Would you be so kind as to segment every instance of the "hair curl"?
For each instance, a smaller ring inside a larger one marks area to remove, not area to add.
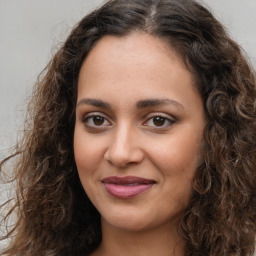
[[[256,229],[256,85],[255,74],[238,46],[228,35],[223,27],[204,6],[193,0],[111,0],[88,15],[75,27],[66,41],[50,62],[36,84],[29,106],[29,112],[23,138],[18,145],[15,153],[2,161],[0,166],[2,170],[5,163],[14,157],[18,158],[14,170],[14,178],[17,184],[15,203],[3,221],[15,213],[17,222],[4,238],[11,237],[11,243],[2,253],[8,256],[12,255],[35,256],[46,255],[51,256],[64,255],[89,255],[101,242],[100,215],[87,197],[79,181],[73,154],[73,137],[78,74],[83,61],[96,42],[106,35],[123,36],[135,31],[142,31],[167,41],[171,48],[177,52],[194,76],[198,91],[203,98],[205,110],[208,120],[204,136],[203,165],[197,170],[193,184],[193,192],[188,206],[178,227],[179,232],[187,241],[187,256],[248,256],[253,254]]]

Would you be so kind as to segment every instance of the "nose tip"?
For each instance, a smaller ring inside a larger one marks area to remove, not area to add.
[[[110,149],[112,150],[107,150],[104,157],[105,157],[105,159],[113,165],[117,167],[125,167],[129,165],[139,163],[143,158],[143,153],[138,150],[132,152],[128,152],[128,151],[124,149],[122,150],[114,150]]]
[[[132,164],[136,164],[140,163],[143,159],[144,157],[144,153],[141,147],[141,146],[135,136],[131,134],[129,136],[127,132],[125,133],[118,133],[113,139],[105,153],[104,158],[110,163],[115,166],[120,168],[125,167]]]

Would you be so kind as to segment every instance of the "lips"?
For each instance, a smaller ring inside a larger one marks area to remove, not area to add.
[[[117,198],[123,199],[127,198],[131,198],[136,196],[150,189],[156,182],[153,180],[145,179],[140,177],[130,176],[125,177],[121,177],[111,176],[113,177],[108,177],[103,179],[102,182],[107,192],[111,195]]]

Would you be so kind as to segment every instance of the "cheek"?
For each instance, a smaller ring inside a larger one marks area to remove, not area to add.
[[[151,155],[154,155],[154,161],[160,171],[163,172],[163,175],[166,176],[176,177],[178,179],[184,179],[184,182],[188,182],[191,183],[195,173],[195,171],[199,165],[201,157],[201,136],[195,136],[195,133],[188,133],[183,132],[167,139],[166,139],[159,144],[159,146],[152,147]]]
[[[79,132],[75,132],[74,141],[74,152],[75,160],[79,177],[79,178],[84,189],[87,195],[88,195],[90,199],[92,196],[96,196],[96,192],[93,185],[97,179],[97,177],[94,170],[95,170],[97,161],[97,156],[94,150],[90,145],[89,147],[89,143],[85,143],[85,141],[88,142],[88,140],[82,136],[79,136]]]
[[[103,142],[100,138],[96,139],[91,136],[87,133],[85,131],[83,126],[79,124],[78,123],[75,127],[74,138],[74,151],[75,159],[78,169],[84,170],[84,169],[88,170],[92,170],[99,161],[103,154],[103,147],[102,149]]]
[[[79,176],[81,181],[84,187],[91,179],[94,179],[95,173],[94,171],[96,167],[96,165],[99,161],[99,153],[97,148],[98,148],[97,144],[93,143],[91,143],[90,137],[85,135],[85,133],[84,129],[78,126],[75,127],[74,140],[74,152],[75,160]]]

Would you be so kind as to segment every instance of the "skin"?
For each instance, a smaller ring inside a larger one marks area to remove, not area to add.
[[[186,68],[175,52],[163,41],[150,35],[142,33],[133,33],[124,37],[106,36],[101,39],[91,51],[83,63],[79,74],[75,129],[74,136],[74,153],[80,180],[87,194],[102,216],[102,244],[92,255],[137,255],[156,255],[160,256],[171,255],[179,256],[184,255],[185,243],[176,232],[176,224],[190,198],[192,187],[192,182],[196,169],[201,161],[201,151],[203,132],[206,123],[202,99],[196,89],[192,75]],[[132,198],[122,199],[111,196],[106,190],[101,180],[110,176],[136,176],[156,181],[154,185],[148,190]]]

